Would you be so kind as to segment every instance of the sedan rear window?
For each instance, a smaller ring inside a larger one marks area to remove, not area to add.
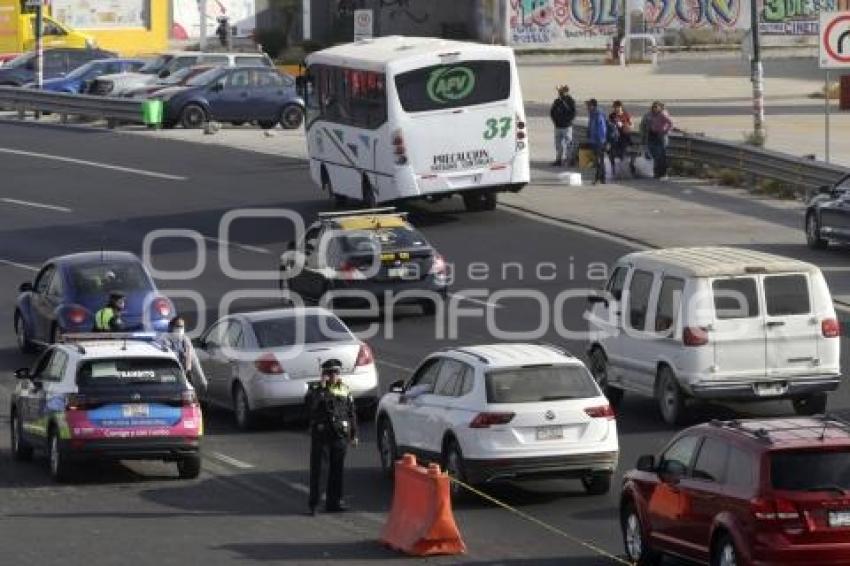
[[[302,317],[286,317],[256,321],[252,323],[259,347],[263,349],[285,347],[307,344],[326,342],[349,342],[353,340],[352,336],[347,328],[337,317],[320,315],[309,315]]]
[[[850,491],[850,448],[831,451],[787,451],[772,453],[771,458],[771,479],[773,487],[778,490],[801,491],[822,491],[839,490]]]
[[[530,403],[556,400],[589,398],[599,396],[600,393],[588,371],[583,366],[546,366],[525,367],[491,372],[486,375],[486,394],[488,403]]]
[[[135,386],[171,384],[185,386],[185,379],[181,368],[176,360],[152,358],[121,358],[117,359],[101,359],[82,362],[78,370],[76,383],[80,386]]]
[[[151,283],[142,267],[138,263],[122,262],[102,262],[90,265],[72,267],[70,273],[73,286],[80,294],[104,293],[115,290],[127,291],[148,290],[152,288]]]

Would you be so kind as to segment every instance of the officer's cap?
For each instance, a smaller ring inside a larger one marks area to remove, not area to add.
[[[123,292],[119,291],[110,291],[109,295],[109,299],[115,301],[125,298],[125,294]]]
[[[329,359],[321,364],[321,369],[323,374],[329,374],[333,373],[337,374],[341,372],[342,364],[339,360],[335,359]]]

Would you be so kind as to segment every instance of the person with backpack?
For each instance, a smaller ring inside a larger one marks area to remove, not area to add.
[[[565,161],[571,165],[573,160],[573,130],[572,126],[576,116],[576,108],[575,101],[569,94],[569,86],[562,85],[557,88],[558,97],[554,100],[550,109],[550,117],[554,126],[555,159],[552,164],[556,167],[564,165]]]
[[[594,184],[606,182],[605,159],[605,152],[608,141],[608,127],[607,120],[603,112],[599,109],[597,100],[593,98],[587,101],[586,105],[588,112],[588,144],[590,148],[594,153],[595,173]]]
[[[612,106],[612,112],[608,115],[609,136],[608,134],[609,152],[609,158],[612,169],[612,175],[616,170],[616,159],[624,160],[631,144],[631,135],[633,128],[632,116],[626,111],[622,102],[616,99]],[[634,158],[633,156],[630,165],[633,176],[635,172]]]

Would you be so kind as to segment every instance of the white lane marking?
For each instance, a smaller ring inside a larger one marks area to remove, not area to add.
[[[411,368],[393,363],[385,360],[377,359],[376,363],[395,369],[408,372],[414,372],[413,368]]]
[[[502,305],[482,300],[467,296],[462,293],[458,292],[453,292],[449,295],[458,297],[459,299],[469,301],[480,305],[485,306],[492,308],[502,308]]]
[[[211,452],[210,455],[220,461],[240,469],[250,469],[254,467],[252,464],[241,461],[237,459],[221,453],[217,452]]]
[[[179,181],[184,181],[188,179],[187,177],[128,167],[99,162],[43,153],[27,151],[10,148],[0,148],[0,153],[30,157],[63,162],[109,170],[122,172],[161,179]]]
[[[66,207],[41,203],[10,198],[2,198],[0,201],[10,204],[12,204],[37,208],[41,208],[66,213],[71,213],[72,209]]]
[[[221,246],[229,246],[256,253],[265,254],[272,254],[271,250],[266,248],[222,240],[209,236],[203,236],[203,239]]]
[[[12,261],[4,259],[0,259],[0,264],[18,268],[35,272],[39,271],[39,268],[32,266]]]

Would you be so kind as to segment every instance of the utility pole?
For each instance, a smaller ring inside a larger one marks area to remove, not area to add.
[[[202,52],[207,49],[207,27],[206,16],[207,12],[206,5],[206,0],[198,0],[199,20],[200,25],[199,30],[199,47]]]
[[[759,24],[760,20],[758,11],[757,0],[750,0],[751,16],[752,53],[751,68],[751,79],[753,87],[753,117],[754,121],[753,134],[753,138],[763,143],[765,139],[764,108],[764,96],[763,67],[760,52],[760,33]]]
[[[36,50],[36,85],[39,90],[43,88],[44,51],[43,40],[43,6],[40,0],[36,6],[36,21],[35,28]]]

